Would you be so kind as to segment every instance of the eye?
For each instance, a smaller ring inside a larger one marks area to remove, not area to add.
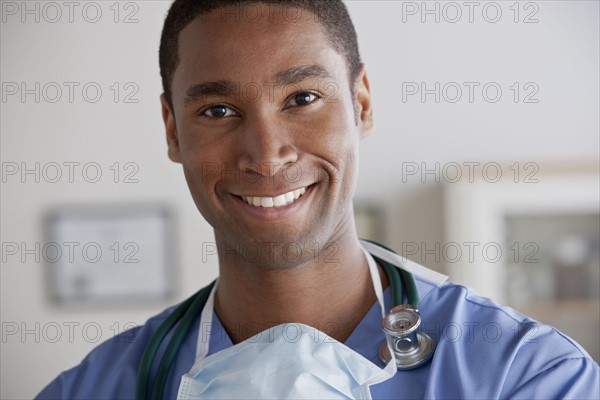
[[[301,92],[293,95],[290,100],[289,105],[294,106],[306,106],[320,99],[320,97],[310,92]]]
[[[200,114],[202,116],[206,116],[212,118],[218,119],[236,115],[238,113],[225,105],[214,105],[204,109]]]

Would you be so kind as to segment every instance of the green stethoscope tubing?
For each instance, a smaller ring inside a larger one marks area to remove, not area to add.
[[[189,298],[177,307],[174,312],[169,315],[153,335],[145,349],[138,371],[136,389],[136,399],[147,399],[151,368],[155,357],[163,340],[179,321],[179,324],[164,352],[163,356],[158,367],[156,376],[151,395],[151,399],[162,399],[165,386],[169,371],[177,353],[183,342],[184,338],[196,317],[202,310],[216,282],[216,280]]]
[[[403,303],[403,291],[402,287],[404,286],[407,294],[407,304],[414,306],[414,308],[418,310],[420,301],[414,277],[412,274],[389,263],[375,256],[372,256],[375,260],[385,271],[390,282],[392,293],[392,302],[394,307]],[[391,252],[394,251],[377,242],[368,241]]]
[[[136,393],[136,400],[148,399],[148,394],[152,395],[150,399],[155,400],[162,399],[169,372],[177,354],[186,336],[197,317],[201,313],[216,282],[215,280],[179,305],[161,324],[150,340],[144,351],[137,374]],[[391,285],[393,306],[403,304],[403,294],[405,289],[407,294],[407,303],[418,309],[419,303],[418,293],[413,275],[377,257],[373,256],[375,260],[385,271]],[[151,382],[150,376],[153,363],[161,344],[165,338],[179,321],[178,325],[164,352],[158,367],[154,383]],[[387,249],[386,247],[376,243],[378,245]]]

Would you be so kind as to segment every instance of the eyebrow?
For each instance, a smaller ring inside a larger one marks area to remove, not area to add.
[[[319,65],[307,65],[305,66],[301,66],[293,67],[275,74],[272,79],[275,84],[280,86],[284,86],[296,84],[311,78],[316,78],[333,79],[333,76],[323,67]]]
[[[239,85],[234,82],[226,80],[218,80],[220,81],[206,82],[193,85],[187,89],[184,99],[184,105],[186,106],[196,101],[196,100],[208,97],[225,97],[235,95],[238,91]]]
[[[212,97],[227,97],[239,94],[240,84],[229,80],[216,80],[218,81],[205,82],[193,85],[188,88],[184,97],[184,105],[188,105],[201,98]],[[277,86],[290,86],[312,78],[333,79],[334,77],[323,67],[319,65],[306,65],[302,66],[298,66],[286,69],[275,74],[268,83]]]

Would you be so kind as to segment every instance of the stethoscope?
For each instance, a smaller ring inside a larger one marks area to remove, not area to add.
[[[419,297],[413,274],[401,269],[386,261],[372,255],[375,260],[385,271],[391,286],[393,307],[383,320],[382,325],[386,338],[379,351],[380,358],[386,365],[391,359],[389,348],[393,350],[398,370],[407,370],[416,368],[428,362],[432,356],[435,349],[435,342],[430,336],[417,330],[421,323],[421,319],[418,311]],[[182,303],[166,318],[153,335],[145,349],[138,371],[136,386],[136,399],[162,399],[167,379],[173,363],[186,335],[189,331],[204,307],[215,284],[216,280]],[[154,382],[151,382],[151,376],[152,365],[160,347],[165,338],[173,329],[177,325],[158,366]],[[407,302],[403,303],[405,290]],[[385,246],[375,243],[388,250]]]

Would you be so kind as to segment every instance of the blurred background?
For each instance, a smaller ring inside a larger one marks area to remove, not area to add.
[[[348,1],[370,78],[375,105],[376,132],[362,143],[360,178],[355,200],[358,229],[362,236],[381,240],[408,258],[449,275],[451,280],[474,287],[479,293],[552,325],[579,341],[596,360],[600,360],[599,251],[599,2],[593,1],[438,2]],[[195,292],[217,276],[217,261],[211,228],[200,216],[191,199],[180,166],[168,161],[159,98],[158,43],[169,1],[70,2],[2,1],[1,48],[1,243],[1,398],[31,398],[62,371],[76,365],[96,344],[126,330]]]

